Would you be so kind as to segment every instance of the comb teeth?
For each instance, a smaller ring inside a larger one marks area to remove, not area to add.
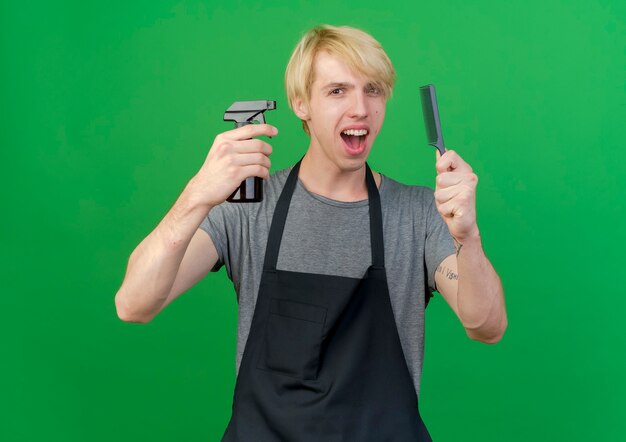
[[[433,110],[432,101],[430,90],[429,86],[425,86],[420,88],[421,99],[423,111],[423,115],[427,138],[428,144],[436,144],[438,139],[436,127]]]
[[[439,118],[438,109],[434,85],[430,84],[425,86],[420,87],[420,93],[422,104],[424,120],[428,144],[436,147],[443,156],[445,150]]]

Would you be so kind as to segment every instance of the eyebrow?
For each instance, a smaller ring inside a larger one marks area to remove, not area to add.
[[[336,88],[354,88],[354,86],[352,83],[340,82],[332,82],[334,83],[330,83],[324,86],[323,89]]]

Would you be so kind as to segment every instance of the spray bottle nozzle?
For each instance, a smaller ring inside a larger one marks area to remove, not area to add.
[[[235,121],[236,128],[248,124],[252,124],[253,120],[261,124],[265,124],[264,112],[268,110],[272,110],[276,109],[276,101],[264,100],[258,100],[256,101],[238,101],[233,103],[226,111],[224,115],[224,121]]]

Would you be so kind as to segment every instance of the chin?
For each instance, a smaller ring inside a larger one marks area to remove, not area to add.
[[[363,168],[366,162],[368,157],[367,153],[363,153],[365,154],[355,157],[343,158],[340,165],[339,165],[342,170],[348,172],[354,172],[359,170]]]

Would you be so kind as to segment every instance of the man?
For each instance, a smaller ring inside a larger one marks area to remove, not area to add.
[[[384,121],[386,104],[395,83],[395,70],[381,46],[371,36],[354,28],[321,26],[308,32],[296,47],[286,70],[285,81],[289,102],[311,140],[304,158],[292,168],[269,175],[271,146],[253,137],[278,135],[277,129],[269,125],[249,125],[217,135],[205,162],[163,220],[131,254],[126,277],[116,297],[117,314],[125,321],[146,322],[210,271],[225,265],[237,291],[239,306],[237,377],[232,416],[223,441],[383,441],[431,441],[416,405],[423,357],[424,308],[431,291],[439,291],[460,319],[470,338],[488,343],[499,341],[508,325],[500,280],[483,252],[475,214],[476,176],[460,156],[451,150],[437,160],[436,192],[418,186],[405,186],[369,169],[365,162]],[[251,175],[266,179],[264,202],[251,204],[223,203],[242,181]]]

